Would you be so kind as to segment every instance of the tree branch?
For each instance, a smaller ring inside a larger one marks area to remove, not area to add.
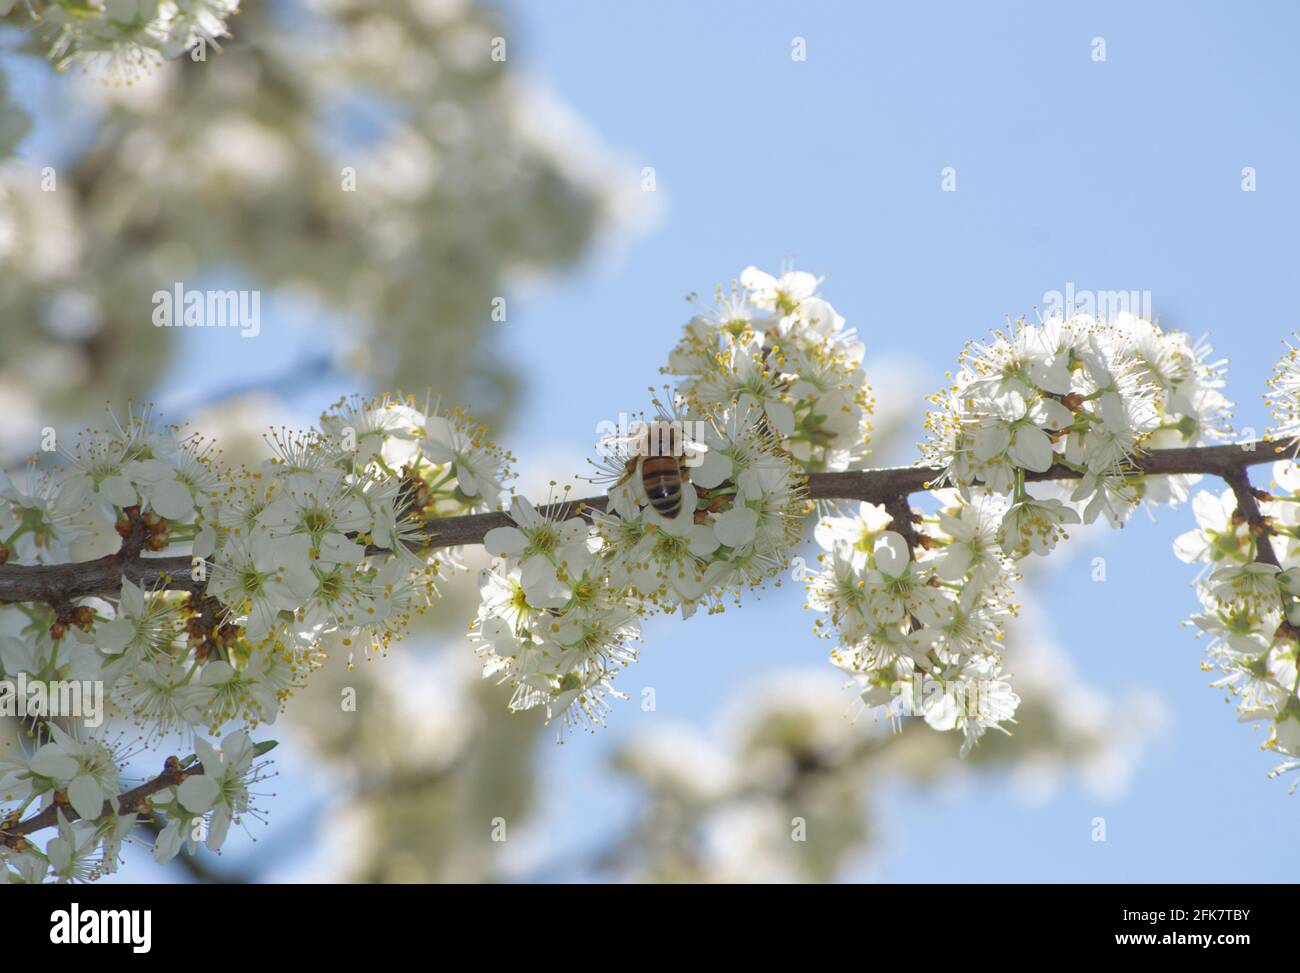
[[[117,808],[113,809],[110,801],[105,801],[101,815],[112,812],[121,815],[137,813],[150,797],[160,791],[183,782],[189,776],[200,775],[204,772],[201,764],[195,763],[186,768],[181,767],[175,757],[170,757],[166,763],[164,771],[156,777],[120,795],[117,799]],[[66,819],[71,823],[81,817],[70,804],[51,803],[48,807],[32,817],[15,825],[0,824],[0,845],[17,846],[23,836],[58,825],[58,813],[61,808]]]
[[[149,557],[121,552],[92,561],[53,565],[0,564],[0,604],[19,602],[66,603],[74,599],[119,594],[123,577],[147,589],[159,587],[169,590],[200,592],[204,583],[192,580],[190,557]],[[1204,474],[1219,477],[1231,485],[1244,479],[1244,469],[1296,453],[1300,438],[1215,446],[1157,450],[1136,458],[1133,472],[1154,475]],[[943,474],[940,468],[916,466],[814,474],[808,476],[808,496],[815,500],[854,500],[885,504],[929,488]],[[436,519],[428,525],[419,550],[481,544],[488,530],[514,524],[507,513],[495,512]],[[587,516],[591,510],[605,510],[606,498],[602,496],[554,504],[538,508],[543,517]],[[1025,474],[1028,481],[1070,480],[1080,478],[1080,472],[1058,464],[1043,472]],[[1247,517],[1260,513],[1252,495],[1247,502],[1237,495]],[[1273,552],[1265,537],[1260,547]]]
[[[1256,543],[1256,558],[1258,562],[1282,567],[1270,540],[1271,526],[1263,515],[1247,471],[1243,468],[1223,474],[1223,479],[1232,490],[1236,501],[1237,511],[1244,519]]]
[[[893,529],[902,536],[907,546],[909,555],[912,559],[916,559],[916,548],[918,544],[918,536],[913,521],[913,514],[907,494],[900,494],[886,500],[884,505],[891,518]]]

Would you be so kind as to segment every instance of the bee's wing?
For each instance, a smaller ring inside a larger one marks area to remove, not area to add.
[[[622,459],[629,459],[642,455],[644,442],[644,435],[628,435],[610,434],[600,438],[597,443],[597,450],[601,456]]]

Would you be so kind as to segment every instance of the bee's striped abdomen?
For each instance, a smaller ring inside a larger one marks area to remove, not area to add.
[[[641,471],[641,483],[647,498],[654,509],[662,516],[673,519],[681,509],[682,499],[682,474],[678,459],[670,456],[646,457],[642,462]]]

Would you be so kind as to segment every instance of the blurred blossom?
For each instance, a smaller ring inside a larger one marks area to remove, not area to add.
[[[704,804],[718,799],[732,787],[736,771],[729,754],[703,736],[686,726],[669,726],[635,736],[615,756],[614,767],[634,777],[658,793],[684,804]]]
[[[388,657],[347,669],[339,652],[296,699],[287,716],[294,723],[301,758],[327,768],[333,798],[315,820],[319,822],[311,861],[301,866],[313,881],[475,882],[499,879],[507,864],[501,858],[521,836],[534,800],[534,746],[540,736],[541,720],[507,714],[502,691],[481,679],[472,655],[462,641],[433,642],[418,630]],[[510,842],[492,842],[490,821],[499,816],[505,819]],[[357,703],[351,712],[342,706],[345,690]],[[455,594],[449,592],[447,615],[455,615]]]
[[[625,878],[656,881],[771,882],[832,880],[874,849],[874,796],[892,782],[907,781],[931,787],[978,772],[1005,770],[1020,796],[1040,802],[1069,779],[1095,797],[1116,798],[1126,787],[1146,745],[1163,719],[1158,701],[1143,692],[1112,700],[1082,682],[1031,611],[1008,626],[1005,656],[1023,698],[1010,736],[990,735],[963,762],[918,720],[906,719],[900,729],[862,712],[838,679],[819,670],[796,670],[765,676],[729,704],[715,734],[703,735],[678,727],[657,727],[634,735],[615,755],[613,766],[644,789],[646,800],[635,823],[597,863]]]
[[[187,57],[160,64],[128,89],[89,83],[57,85],[39,117],[55,120],[86,98],[98,117],[70,159],[12,160],[0,173],[0,378],[12,398],[27,397],[41,411],[72,419],[106,400],[145,395],[162,373],[175,332],[152,327],[150,295],[179,281],[223,289],[293,288],[351,324],[332,338],[345,344],[337,358],[359,369],[362,383],[381,380],[389,387],[437,388],[454,400],[471,387],[480,415],[499,420],[510,401],[514,381],[494,356],[492,300],[510,288],[512,277],[559,269],[576,262],[618,209],[608,156],[589,134],[581,139],[580,157],[545,130],[543,99],[512,84],[507,64],[491,60],[491,38],[507,30],[497,13],[466,3],[405,0],[343,0],[302,5],[252,5],[232,21],[234,36],[200,63]],[[23,127],[0,87],[0,158]],[[10,454],[24,447],[7,412],[0,447]],[[53,350],[61,353],[36,379],[29,363]]]

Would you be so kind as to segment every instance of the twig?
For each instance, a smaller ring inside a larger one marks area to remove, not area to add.
[[[115,810],[110,801],[105,801],[101,815],[112,813],[123,815],[137,813],[150,797],[160,791],[183,782],[187,777],[204,773],[202,765],[197,763],[183,769],[173,756],[167,760],[164,771],[156,777],[120,795]],[[0,831],[0,843],[13,847],[22,836],[57,825],[59,809],[69,822],[78,820],[80,816],[71,805],[52,803],[41,812],[24,821]]]
[[[887,500],[884,505],[887,512],[890,516],[894,530],[901,535],[906,543],[909,555],[912,559],[916,559],[916,549],[918,542],[918,538],[913,521],[913,514],[907,494],[900,494]]]
[[[1232,490],[1236,501],[1237,511],[1244,519],[1256,543],[1256,558],[1258,562],[1282,567],[1270,540],[1271,526],[1263,515],[1248,474],[1244,468],[1224,474],[1222,478]]]
[[[142,587],[195,592],[204,586],[192,579],[190,557],[125,557],[119,553],[92,561],[53,565],[0,565],[0,603],[27,602],[58,603],[86,597],[119,594],[123,576]],[[1239,481],[1247,467],[1274,461],[1300,447],[1300,439],[1288,439],[1206,447],[1192,447],[1152,451],[1136,459],[1133,472],[1154,475],[1202,474],[1216,476],[1230,483],[1235,476]],[[855,500],[885,504],[927,489],[943,475],[939,468],[915,466],[868,470],[810,474],[807,485],[808,498],[815,500]],[[495,512],[436,519],[427,526],[425,537],[413,546],[418,550],[481,544],[488,530],[514,524],[507,513]],[[543,516],[588,516],[591,511],[605,509],[605,496],[552,504],[538,509]],[[1058,464],[1043,472],[1025,474],[1028,481],[1079,479],[1080,472]]]

